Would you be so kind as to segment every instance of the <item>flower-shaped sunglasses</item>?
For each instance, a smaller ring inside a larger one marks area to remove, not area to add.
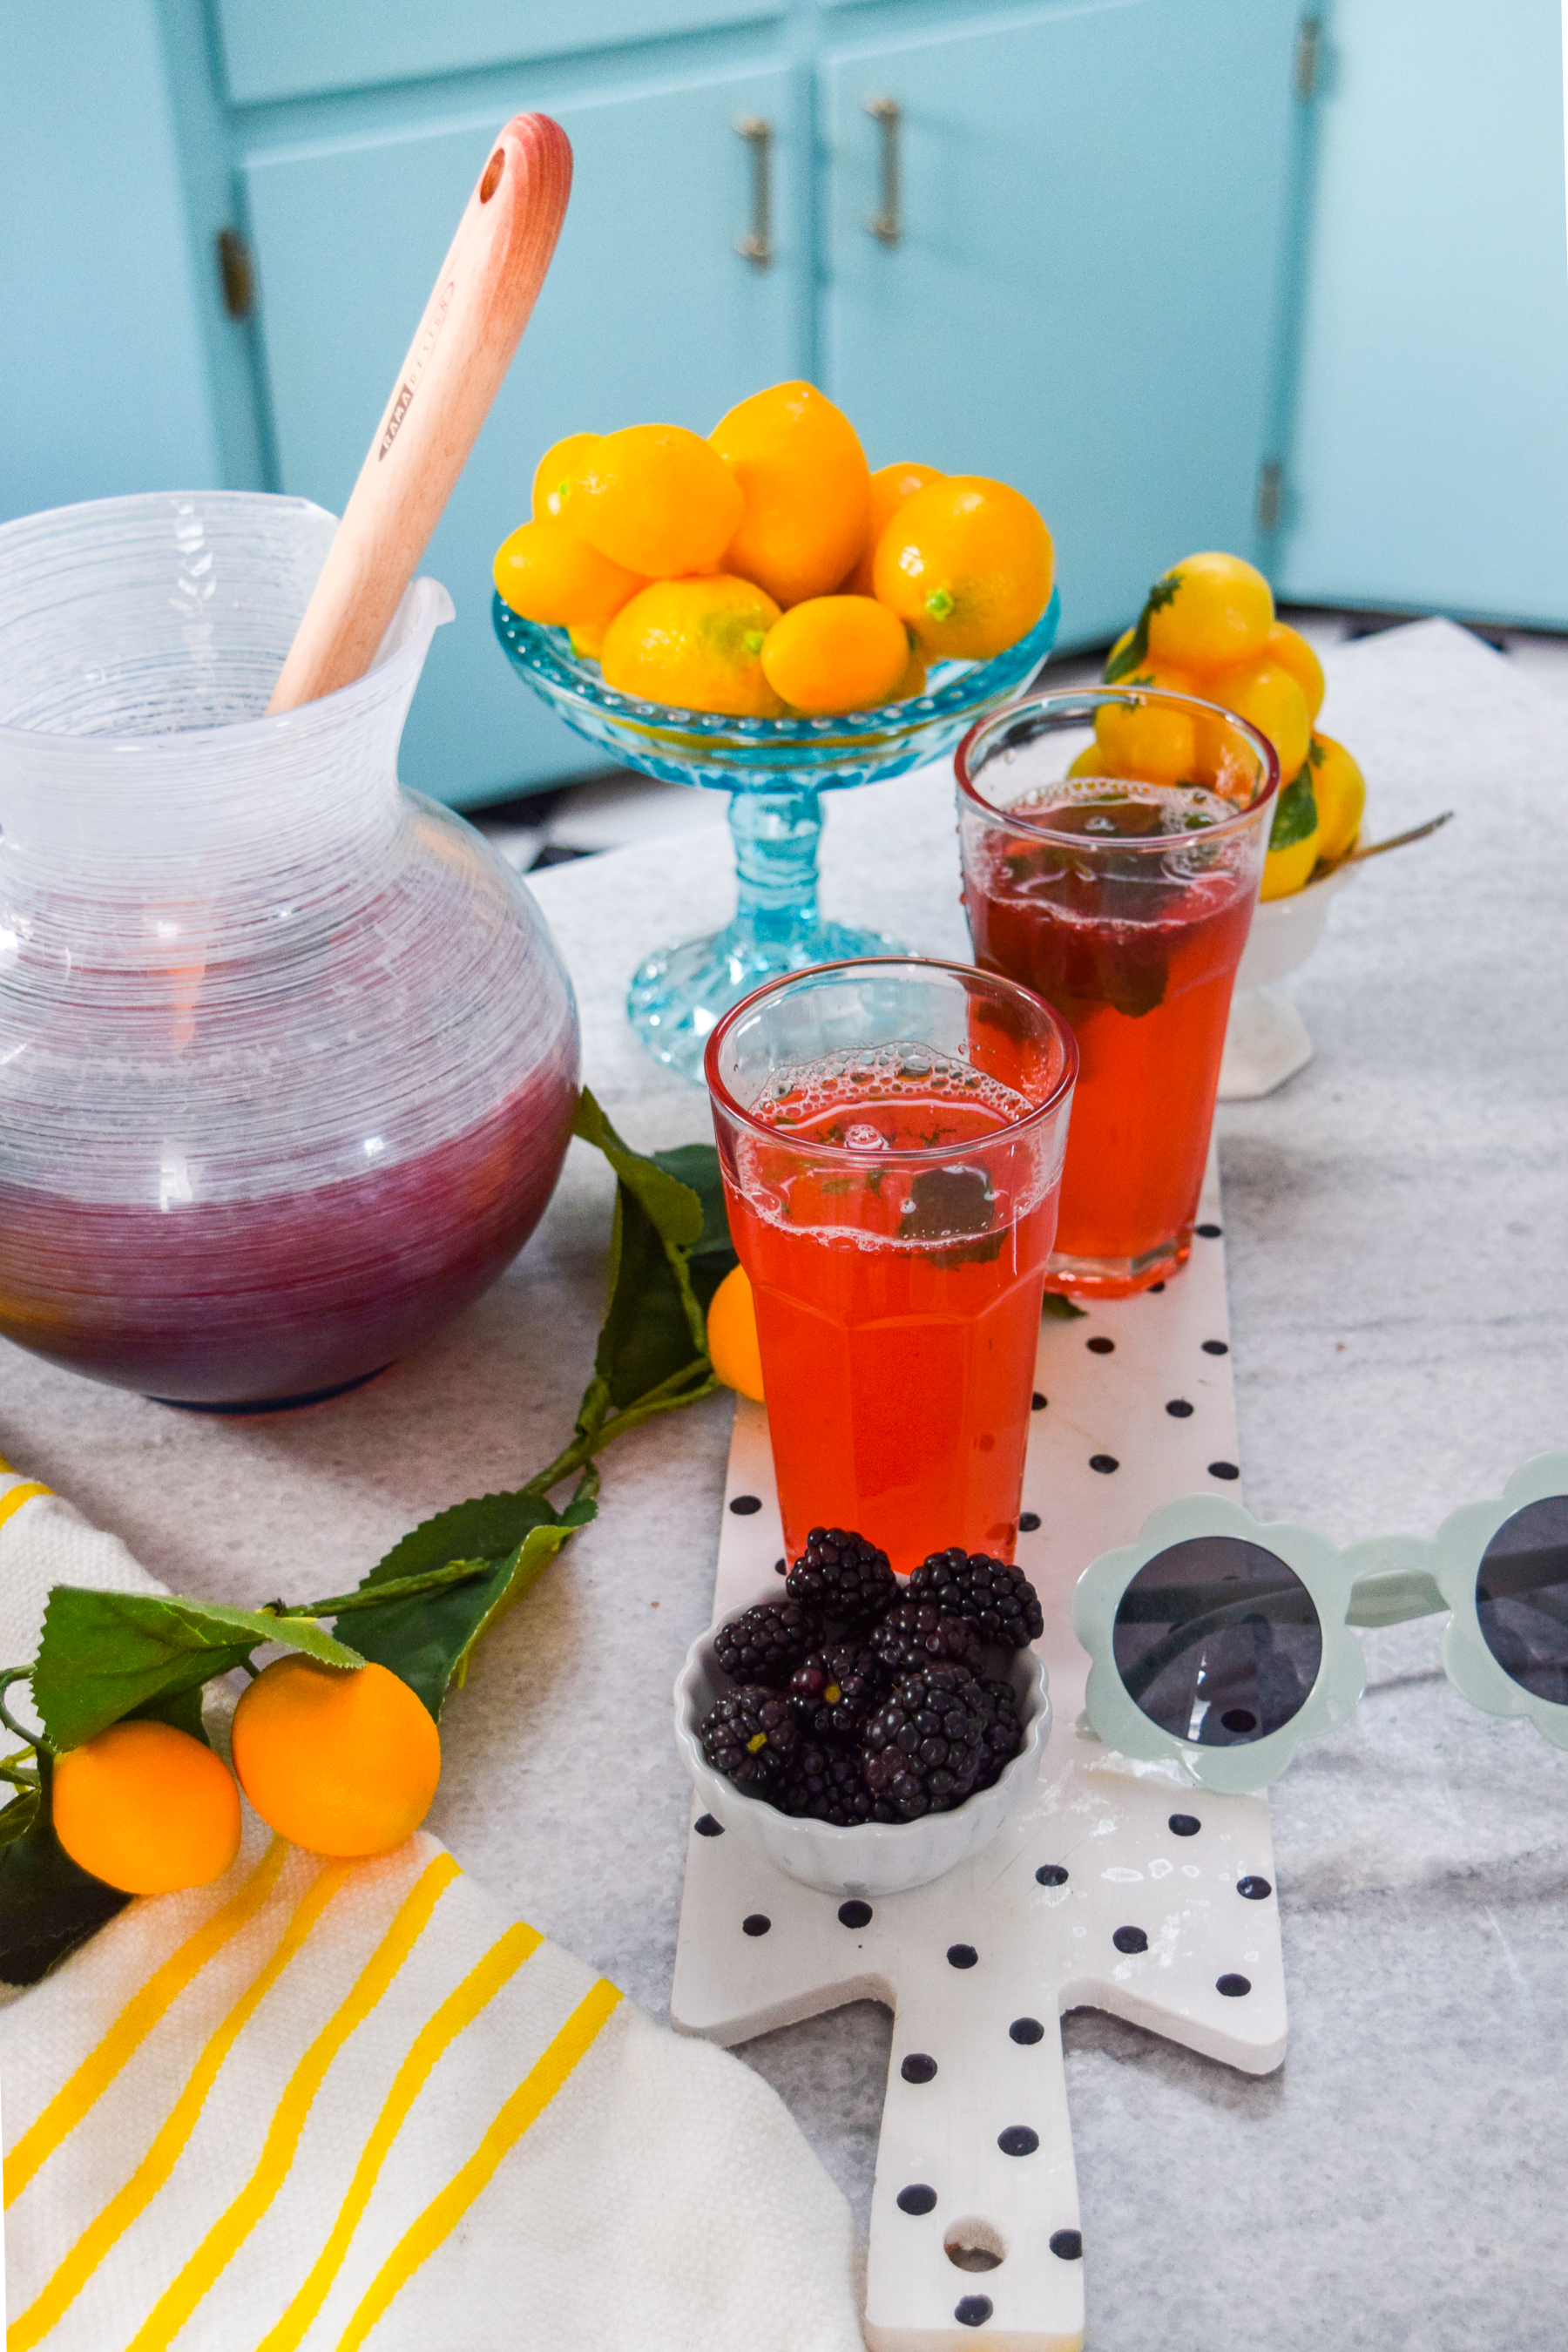
[[[1136,1759],[1179,1758],[1201,1784],[1231,1794],[1260,1790],[1276,1779],[1302,1740],[1329,1730],[1352,1715],[1365,1685],[1365,1658],[1352,1627],[1381,1626],[1448,1611],[1443,1668],[1460,1693],[1489,1714],[1526,1717],[1552,1743],[1568,1748],[1568,1452],[1537,1455],[1513,1475],[1501,1497],[1460,1507],[1431,1539],[1396,1535],[1340,1549],[1306,1527],[1262,1523],[1224,1498],[1188,1497],[1153,1512],[1135,1544],[1101,1555],[1081,1575],[1072,1605],[1075,1629],[1092,1659],[1085,1706],[1088,1726],[1109,1745]]]

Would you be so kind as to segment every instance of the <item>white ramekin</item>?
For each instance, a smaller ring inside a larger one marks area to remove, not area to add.
[[[713,1659],[714,1625],[692,1643],[674,1687],[677,1745],[704,1808],[745,1846],[799,1882],[840,1897],[888,1895],[931,1882],[984,1848],[1030,1792],[1037,1779],[1052,1717],[1044,1662],[1033,1649],[1013,1654],[1006,1671],[1019,1696],[1025,1740],[994,1783],[949,1812],[928,1814],[911,1822],[839,1826],[806,1818],[793,1818],[740,1789],[709,1764],[698,1742],[697,1727],[711,1706],[731,1685]]]

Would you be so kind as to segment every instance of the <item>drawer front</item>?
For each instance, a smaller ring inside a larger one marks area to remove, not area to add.
[[[237,104],[255,104],[405,81],[775,18],[783,12],[784,0],[463,0],[436,8],[424,0],[216,0],[227,96]]]

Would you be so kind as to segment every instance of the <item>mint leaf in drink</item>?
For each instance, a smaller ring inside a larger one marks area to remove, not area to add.
[[[68,1750],[153,1700],[171,1699],[244,1664],[253,1649],[268,1643],[300,1649],[327,1664],[351,1667],[363,1663],[361,1654],[334,1639],[317,1621],[171,1598],[58,1586],[49,1594],[39,1652],[30,1676],[34,1700],[54,1748]]]
[[[1312,758],[1310,751],[1298,773],[1279,795],[1268,845],[1270,853],[1287,848],[1308,837],[1320,823],[1311,775]]]
[[[955,1167],[921,1171],[912,1180],[910,1195],[900,1214],[900,1239],[943,1241],[967,1234],[975,1238],[932,1250],[930,1263],[946,1269],[968,1263],[988,1263],[999,1256],[1004,1235],[994,1225],[994,1197],[984,1169]]]

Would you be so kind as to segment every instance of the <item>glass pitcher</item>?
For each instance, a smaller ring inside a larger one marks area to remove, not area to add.
[[[576,1097],[579,1034],[571,986],[538,909],[520,881],[467,823],[397,783],[397,741],[432,636],[453,606],[434,580],[413,583],[367,675],[320,702],[268,719],[261,715],[336,525],[302,499],[200,492],[104,500],[26,518],[0,529],[0,1333],[58,1365],[175,1403],[234,1410],[310,1401],[372,1376],[475,1299],[510,1261],[542,1215],[563,1163]]]

